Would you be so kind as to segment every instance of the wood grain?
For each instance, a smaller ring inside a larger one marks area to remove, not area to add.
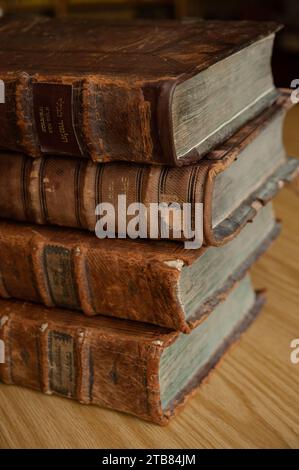
[[[183,448],[299,448],[299,364],[293,365],[290,360],[290,344],[292,339],[299,337],[299,196],[290,188],[282,191],[275,201],[277,216],[283,220],[283,233],[271,249],[256,265],[252,271],[255,287],[266,287],[268,291],[268,302],[262,314],[237,345],[228,352],[217,369],[180,414],[168,427],[162,428],[119,413],[94,407],[87,407],[61,398],[44,396],[35,392],[11,386],[0,386],[0,448],[7,448]],[[287,120],[286,141],[288,150],[299,156],[298,126],[299,122],[299,107],[292,109],[291,118]]]

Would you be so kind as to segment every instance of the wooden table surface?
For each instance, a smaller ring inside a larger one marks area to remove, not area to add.
[[[299,197],[292,188],[287,188],[282,191],[275,201],[276,214],[283,222],[282,234],[269,251],[252,270],[255,287],[266,287],[268,291],[268,302],[261,315],[240,340],[226,355],[220,365],[185,408],[168,427],[162,428],[123,414],[99,408],[84,406],[62,398],[44,396],[36,392],[11,386],[0,385],[0,448],[202,448],[299,448],[299,364],[295,365],[290,362],[290,342],[299,335]],[[286,134],[286,143],[289,153],[299,156],[299,105],[292,109],[287,119]]]

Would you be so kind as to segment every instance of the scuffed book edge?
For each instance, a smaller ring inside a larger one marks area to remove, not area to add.
[[[193,329],[203,322],[219,303],[225,300],[234,287],[236,283],[243,279],[246,274],[251,267],[270,247],[280,234],[281,230],[281,223],[277,220],[274,227],[268,235],[262,242],[258,248],[247,258],[245,262],[241,265],[228,277],[223,286],[204,302],[191,318],[188,319],[185,323],[185,327],[183,331],[186,333],[190,333]]]
[[[211,246],[220,246],[232,240],[241,230],[246,224],[251,222],[257,214],[259,210],[275,197],[276,195],[285,185],[290,183],[299,173],[299,159],[288,156],[286,162],[280,166],[269,178],[240,205],[231,215],[215,227],[212,227],[212,195],[215,173],[212,169],[212,177],[208,176],[206,180],[206,192],[204,208],[204,244]]]
[[[199,386],[207,382],[215,369],[219,366],[221,361],[225,359],[225,356],[236,343],[240,340],[241,336],[249,327],[260,313],[266,301],[265,290],[256,291],[256,300],[254,305],[245,318],[240,324],[226,339],[211,359],[195,376],[189,383],[171,403],[168,410],[164,412],[162,417],[158,424],[163,425],[167,425],[171,419],[181,411],[188,400],[196,394]]]

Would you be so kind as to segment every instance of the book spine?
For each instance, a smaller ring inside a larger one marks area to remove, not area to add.
[[[41,156],[33,126],[33,110],[29,103],[32,102],[30,78],[26,73],[21,73],[16,76],[0,77],[3,81],[4,85],[4,103],[0,103],[0,146],[9,150],[16,151],[24,151],[34,157]]]
[[[48,154],[90,158],[95,162],[118,161],[124,160],[146,163],[173,163],[172,155],[165,153],[163,149],[170,145],[165,137],[160,141],[160,135],[165,135],[158,130],[161,124],[159,103],[163,98],[164,108],[169,103],[171,91],[167,92],[158,84],[131,84],[124,80],[117,80],[107,77],[91,77],[86,78],[67,76],[31,76],[26,73],[21,73],[16,76],[0,75],[5,85],[5,103],[0,105],[0,121],[3,125],[0,131],[0,146],[9,150],[20,151],[32,157],[40,157]]]
[[[147,209],[153,203],[176,203],[182,207],[186,203],[191,204],[193,220],[192,230],[195,226],[194,213],[196,203],[202,203],[204,199],[204,183],[210,164],[206,162],[188,167],[176,168],[152,166],[148,165],[131,165],[127,163],[95,164],[86,160],[71,158],[62,158],[44,157],[40,159],[32,159],[22,154],[16,154],[0,160],[0,213],[1,217],[47,225],[56,225],[87,229],[94,232],[97,220],[95,209],[99,203],[111,203],[118,216],[119,201],[118,196],[123,194],[126,198],[125,204],[126,228],[132,216],[126,215],[128,207],[133,203],[143,203]],[[150,229],[150,215],[148,211],[147,216],[147,235],[154,238],[155,234]],[[116,216],[115,221],[116,234],[121,231]],[[176,234],[176,238],[185,239],[182,226],[180,236]],[[161,226],[162,218],[158,221],[159,229],[156,238],[161,232]],[[170,236],[173,236],[173,226],[170,220]]]
[[[32,388],[49,395],[54,394],[77,400],[83,404],[91,404],[126,412],[160,424],[164,419],[160,404],[159,387],[159,361],[162,350],[162,342],[135,337],[131,339],[121,334],[121,330],[110,332],[93,325],[72,325],[70,313],[56,311],[50,316],[45,308],[32,305],[1,301],[0,338],[4,347],[4,363],[0,364],[0,380],[5,383]],[[33,318],[29,317],[31,308]]]
[[[6,298],[15,298],[43,304],[49,307],[54,306],[83,311],[87,315],[91,316],[99,314],[161,325],[176,330],[188,330],[178,295],[177,287],[180,274],[180,267],[149,256],[144,256],[141,249],[129,252],[121,247],[117,250],[108,244],[99,245],[98,240],[87,234],[68,231],[38,231],[33,227],[29,229],[20,225],[1,223],[0,228],[0,296]]]

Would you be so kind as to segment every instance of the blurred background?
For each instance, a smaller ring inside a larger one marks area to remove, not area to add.
[[[197,17],[207,19],[241,19],[264,20],[274,20],[284,24],[285,28],[277,37],[273,58],[273,69],[276,86],[289,87],[292,80],[299,77],[299,0],[249,0],[245,2],[238,0],[0,0],[0,16],[24,16],[41,15],[62,17],[67,16],[97,17],[105,21],[121,20],[125,21],[140,18],[152,19],[154,21],[158,19],[185,19]]]

